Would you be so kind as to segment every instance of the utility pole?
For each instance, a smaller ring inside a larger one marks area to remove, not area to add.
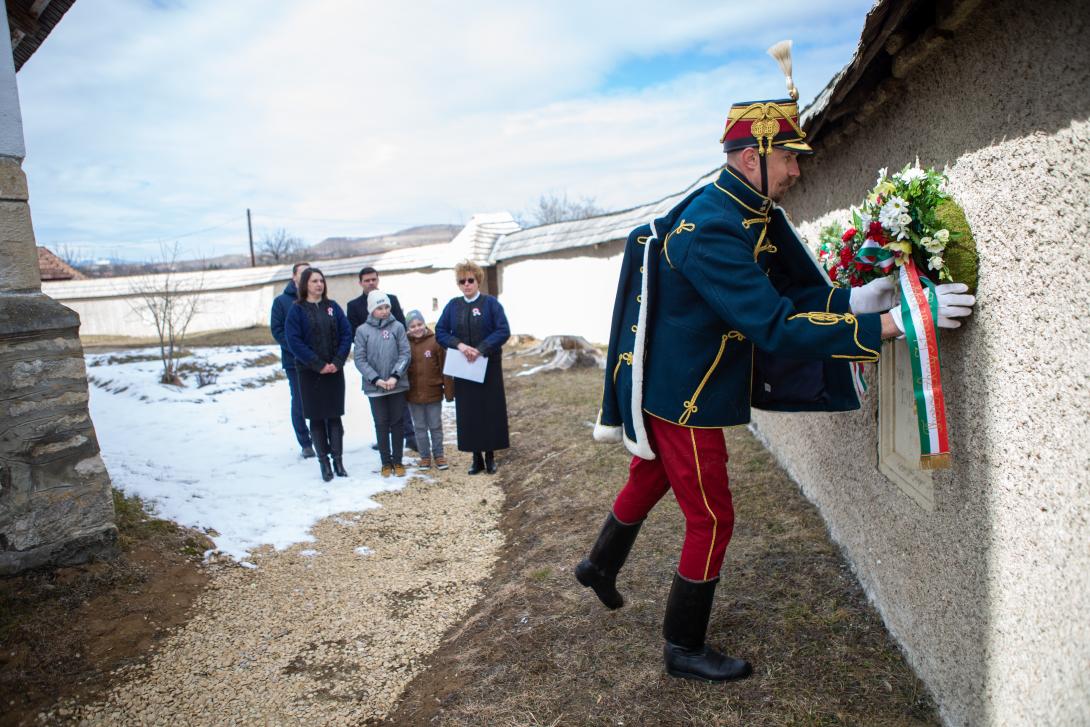
[[[256,268],[256,260],[254,250],[252,229],[251,212],[248,207],[246,211],[247,216],[247,220],[251,261],[251,266]]]

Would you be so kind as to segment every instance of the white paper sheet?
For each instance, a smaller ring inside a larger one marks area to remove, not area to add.
[[[484,381],[488,361],[487,357],[480,356],[471,364],[462,352],[456,349],[448,349],[446,356],[443,374],[457,378],[465,379],[480,383]]]

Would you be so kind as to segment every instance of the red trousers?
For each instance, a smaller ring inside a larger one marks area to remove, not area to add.
[[[670,488],[686,518],[686,530],[678,571],[684,578],[695,581],[711,580],[718,576],[733,529],[734,514],[727,472],[728,455],[722,430],[689,428],[647,416],[649,440],[658,458],[649,461],[633,456],[628,480],[613,504],[613,514],[621,523],[632,524],[643,520]]]

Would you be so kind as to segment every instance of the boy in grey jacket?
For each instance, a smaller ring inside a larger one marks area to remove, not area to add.
[[[403,455],[405,399],[409,384],[406,373],[410,360],[410,349],[404,326],[392,317],[389,297],[376,289],[369,293],[367,303],[368,319],[356,329],[354,343],[354,361],[363,378],[363,390],[368,398],[374,421],[382,467],[381,473],[383,477],[406,475],[402,459]]]

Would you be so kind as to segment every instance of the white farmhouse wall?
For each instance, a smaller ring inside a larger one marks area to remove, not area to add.
[[[964,329],[942,334],[943,375],[953,450],[953,468],[934,472],[935,510],[925,511],[876,469],[877,386],[872,386],[862,411],[830,415],[757,414],[754,421],[772,450],[818,507],[886,623],[937,700],[946,725],[1060,726],[1090,725],[1090,474],[1090,390],[1086,373],[1090,360],[1090,295],[1085,274],[1090,228],[1090,71],[1085,54],[1090,41],[1090,4],[1044,0],[1031,4],[1004,0],[983,6],[949,44],[907,79],[902,91],[841,144],[823,151],[804,163],[802,180],[784,202],[802,231],[812,237],[823,221],[863,197],[881,166],[894,169],[918,156],[924,165],[949,166],[953,194],[965,210],[981,255],[978,307]]]
[[[549,335],[577,335],[596,343],[608,343],[613,308],[624,243],[619,241],[605,245],[563,251],[532,257],[512,259],[499,264],[501,287],[499,298],[504,307],[513,333],[529,334],[539,338]]]
[[[251,268],[181,273],[168,278],[166,274],[126,277],[44,282],[43,291],[81,315],[81,335],[106,336],[152,337],[156,332],[152,323],[140,313],[142,307],[138,290],[168,287],[201,295],[198,310],[188,330],[189,334],[235,329],[268,324],[273,299],[282,292],[291,274],[289,264]],[[349,300],[359,296],[358,271],[369,264],[379,270],[381,288],[398,296],[405,310],[418,308],[429,322],[435,321],[447,300],[457,294],[453,271],[446,267],[432,267],[434,259],[451,257],[449,245],[435,245],[393,252],[377,257],[358,257],[315,261],[315,266],[323,271],[329,285],[329,296],[344,307]]]
[[[397,271],[384,271],[380,269],[380,290],[397,296],[405,313],[413,309],[419,309],[427,322],[433,323],[437,320],[446,302],[458,293],[453,270]],[[358,297],[361,293],[358,283],[358,271],[351,273],[328,277],[329,295],[344,308],[351,299]]]

